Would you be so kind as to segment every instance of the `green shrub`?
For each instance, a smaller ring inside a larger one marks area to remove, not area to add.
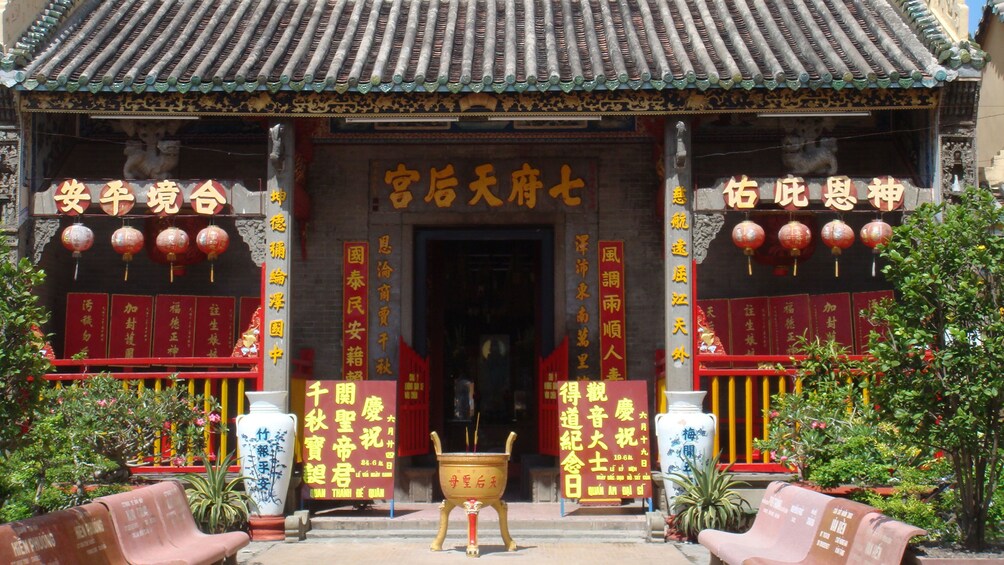
[[[242,529],[246,529],[250,512],[255,506],[253,500],[241,488],[245,477],[239,476],[227,480],[228,468],[234,463],[234,453],[227,455],[219,465],[208,464],[204,475],[191,475],[186,478],[187,486],[186,491],[193,516],[203,532],[213,534]]]
[[[669,511],[675,515],[675,527],[680,533],[693,540],[703,529],[714,529],[735,532],[745,529],[749,516],[752,512],[749,503],[734,489],[748,485],[744,482],[734,480],[731,474],[731,464],[723,469],[719,468],[719,457],[701,461],[691,458],[687,462],[692,474],[672,473],[669,478],[682,492],[673,499],[673,507]]]

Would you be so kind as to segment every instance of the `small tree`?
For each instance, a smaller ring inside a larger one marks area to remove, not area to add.
[[[0,456],[15,447],[22,438],[43,384],[42,376],[50,369],[50,363],[41,352],[45,342],[34,333],[48,320],[48,311],[38,304],[38,297],[32,293],[32,289],[44,281],[44,273],[34,267],[27,258],[17,261],[13,258],[5,241],[0,240],[0,421],[5,422],[0,428]]]
[[[918,444],[942,450],[952,463],[957,492],[957,518],[965,546],[980,549],[986,544],[988,510],[1002,470],[1001,443],[1004,426],[1004,238],[999,231],[1004,224],[1004,211],[987,190],[970,189],[955,203],[922,206],[894,230],[893,238],[880,252],[887,264],[882,273],[897,291],[897,299],[872,309],[872,322],[884,328],[881,336],[873,332],[869,352],[875,357],[877,376],[873,394],[885,417],[897,425],[901,434]]]

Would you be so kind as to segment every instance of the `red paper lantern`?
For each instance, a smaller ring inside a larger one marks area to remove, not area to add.
[[[212,261],[221,254],[225,252],[229,245],[229,236],[226,231],[215,225],[211,225],[199,231],[196,238],[196,243],[199,250],[206,254],[211,263],[211,275],[210,280],[214,283],[214,268]]]
[[[879,254],[878,246],[888,243],[892,237],[892,227],[887,223],[880,219],[876,219],[868,223],[861,229],[860,234],[862,242],[873,250],[872,276],[874,277],[876,273],[876,266],[875,255]]]
[[[190,241],[187,233],[183,230],[173,226],[165,229],[158,234],[155,241],[157,249],[165,254],[170,264],[170,281],[173,282],[174,268],[174,262],[180,254],[184,253],[188,250]]]
[[[778,240],[780,245],[787,250],[790,256],[794,258],[793,276],[797,276],[797,272],[798,258],[803,250],[809,246],[812,240],[811,231],[806,225],[796,220],[791,220],[783,226],[778,233]]]
[[[835,277],[839,277],[839,257],[843,250],[848,248],[855,242],[855,235],[852,228],[840,219],[836,219],[824,225],[821,231],[821,238],[825,245],[830,248],[835,258]]]
[[[115,252],[121,254],[126,266],[124,280],[128,280],[128,275],[129,265],[134,255],[140,252],[144,246],[144,238],[143,233],[139,230],[130,226],[124,226],[117,229],[111,236],[111,243]]]
[[[747,258],[748,274],[752,276],[751,259],[756,249],[763,245],[766,237],[763,228],[755,222],[749,220],[745,220],[734,227],[732,233],[732,239],[734,244],[743,250]]]
[[[61,241],[64,247],[72,252],[72,254],[76,261],[74,271],[74,280],[77,279],[79,264],[79,259],[84,251],[88,250],[92,247],[94,240],[94,235],[91,229],[80,223],[74,223],[63,229],[61,236]]]

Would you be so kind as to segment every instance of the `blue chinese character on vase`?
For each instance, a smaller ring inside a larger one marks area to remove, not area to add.
[[[280,454],[285,452],[283,445],[286,438],[286,432],[282,431],[272,436],[267,428],[259,428],[253,436],[242,435],[241,437],[251,448],[245,456],[248,460],[248,469],[252,470],[252,476],[244,483],[249,494],[255,501],[281,503],[282,501],[274,490],[275,483],[281,476],[288,465],[281,462]]]

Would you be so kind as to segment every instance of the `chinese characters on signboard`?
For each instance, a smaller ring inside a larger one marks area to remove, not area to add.
[[[196,214],[209,216],[219,214],[228,203],[227,190],[222,184],[214,180],[198,181],[194,183],[183,185],[176,181],[167,179],[149,183],[149,187],[146,191],[146,212],[160,216],[171,216],[180,214],[187,195],[187,201]],[[127,180],[110,180],[99,189],[95,189],[76,179],[67,179],[60,182],[56,187],[53,194],[56,210],[59,214],[74,216],[83,214],[92,203],[98,204],[105,213],[112,216],[126,216],[137,203],[136,190]],[[97,192],[97,200],[93,197]]]
[[[818,188],[823,206],[838,213],[853,210],[858,203],[859,189],[866,194],[866,198],[874,209],[887,212],[901,208],[904,202],[906,187],[902,181],[890,176],[875,177],[866,185],[861,181],[856,181],[846,176],[832,176],[825,179]],[[795,210],[810,207],[810,183],[801,177],[790,175],[766,184],[774,186],[763,187],[760,181],[742,175],[729,178],[723,183],[722,192],[726,208],[737,210],[754,210],[761,199],[761,191],[765,189],[767,196],[773,188],[772,203],[785,210]]]
[[[393,498],[396,436],[396,381],[329,381],[307,380],[305,391],[303,455],[303,479],[311,499],[329,499],[368,500]]]
[[[667,289],[670,301],[667,320],[667,374],[671,371],[677,375],[677,380],[690,378],[690,373],[693,339],[691,332],[693,324],[691,302],[691,237],[689,199],[686,189],[681,186],[675,186],[669,196],[670,200],[667,206],[666,245],[665,253],[667,268]]]
[[[155,303],[153,357],[192,357],[194,349],[194,332],[196,301],[196,296],[168,295],[157,295]]]
[[[263,326],[265,355],[271,362],[272,367],[278,368],[279,362],[288,363],[286,356],[287,335],[289,330],[286,326],[289,319],[289,272],[291,260],[289,256],[289,207],[287,190],[279,188],[269,190],[266,208],[266,248],[265,267],[267,275],[265,283],[265,302]]]
[[[590,234],[579,233],[575,237],[574,243],[575,259],[575,276],[572,280],[577,282],[575,287],[574,302],[577,306],[575,321],[577,325],[573,349],[573,354],[575,358],[575,376],[580,379],[588,379],[590,375],[590,348],[591,344],[590,327],[590,311],[587,305],[592,296],[592,291],[589,286],[588,277],[591,265],[589,260]]]
[[[207,296],[199,296],[196,301],[195,334],[194,357],[216,357],[225,356],[230,354],[234,331],[235,313],[235,299],[231,297]]]
[[[854,340],[853,331],[853,324],[851,316],[851,299],[849,293],[833,293],[835,294],[815,295],[810,296],[813,324],[813,334],[824,340],[833,340],[853,351]]]
[[[624,267],[624,245],[622,241],[600,241],[598,245],[599,259],[599,316],[600,338],[600,378],[604,380],[625,380],[627,376],[626,348],[627,338]]]
[[[355,381],[367,379],[368,365],[368,330],[369,246],[367,242],[345,242],[343,249],[343,335],[342,342],[343,358],[342,375],[344,379]]]
[[[394,211],[478,209],[483,210],[524,210],[566,208],[592,208],[591,174],[592,168],[586,161],[537,164],[523,161],[475,162],[456,162],[442,163],[429,166],[409,165],[401,162],[377,164],[376,172],[384,183],[378,186],[378,199],[389,201],[389,208]]]
[[[807,294],[771,297],[769,304],[773,334],[774,351],[779,354],[795,354],[797,350],[797,339],[803,336],[807,337],[811,324],[811,316],[809,298]]]
[[[560,384],[558,394],[561,497],[588,502],[611,501],[627,498],[651,498],[650,455],[646,383],[642,381],[565,381]]]

